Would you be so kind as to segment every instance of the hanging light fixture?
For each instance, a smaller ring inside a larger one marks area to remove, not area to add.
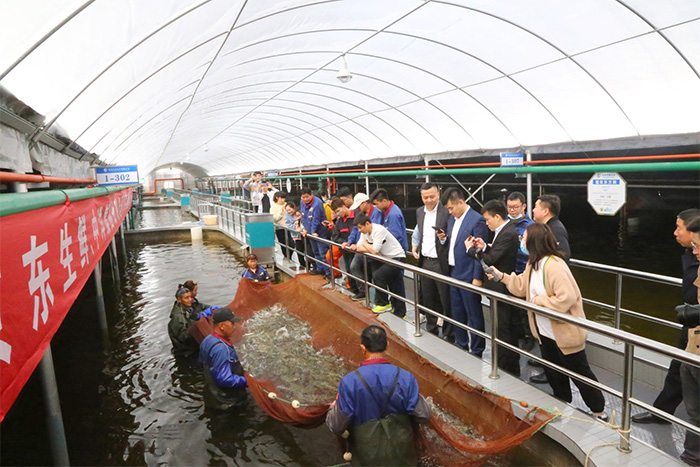
[[[345,84],[349,82],[352,78],[352,74],[348,71],[345,55],[344,53],[341,57],[341,66],[339,71],[336,77],[341,83]]]
[[[208,152],[208,147],[207,143],[205,143],[203,148],[204,152]]]

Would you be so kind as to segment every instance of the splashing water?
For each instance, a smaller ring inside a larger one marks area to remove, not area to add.
[[[334,399],[339,382],[349,370],[342,358],[337,356],[329,349],[316,350],[311,344],[312,331],[307,323],[290,314],[281,305],[277,304],[272,307],[257,311],[254,316],[246,321],[246,333],[242,342],[238,349],[244,368],[257,379],[271,380],[275,385],[279,396],[288,400],[296,399],[305,404],[329,402]]]

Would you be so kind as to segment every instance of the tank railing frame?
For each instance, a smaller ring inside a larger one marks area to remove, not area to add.
[[[625,347],[625,366],[623,378],[623,392],[569,370],[503,341],[498,338],[497,318],[493,315],[498,305],[489,310],[496,335],[489,335],[417,303],[418,296],[412,301],[375,285],[364,279],[345,272],[350,277],[365,284],[366,291],[371,287],[399,300],[414,304],[416,312],[414,318],[419,324],[421,311],[428,313],[464,330],[490,341],[493,354],[490,378],[499,378],[496,358],[498,345],[534,360],[552,369],[621,399],[623,408],[621,416],[619,451],[630,452],[629,430],[632,404],[640,407],[659,417],[676,424],[695,433],[700,434],[700,427],[696,427],[675,416],[665,412],[632,396],[633,366],[635,347],[640,347],[700,368],[700,357],[680,349],[600,323],[563,314],[515,297],[499,293],[440,274],[398,261],[362,252],[353,252],[364,256],[365,262],[369,259],[386,263],[398,268],[412,272],[414,278],[422,276],[487,297],[495,303],[502,302],[521,308],[557,321],[569,323],[624,343]],[[341,248],[339,244],[320,237],[313,237],[314,240]],[[313,261],[327,263],[305,255]]]

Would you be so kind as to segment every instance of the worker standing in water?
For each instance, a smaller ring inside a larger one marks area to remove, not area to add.
[[[339,435],[348,430],[352,465],[392,466],[405,465],[416,465],[418,460],[414,441],[413,422],[426,423],[430,420],[431,412],[430,404],[419,394],[418,383],[412,374],[388,362],[383,356],[388,344],[386,331],[382,327],[371,325],[364,329],[361,335],[361,347],[365,358],[358,369],[347,375],[341,380],[338,391],[337,400],[332,403],[326,419],[326,424],[332,432]]]
[[[232,409],[238,410],[247,404],[247,383],[242,366],[235,350],[230,340],[235,330],[235,323],[240,322],[242,318],[234,316],[233,312],[227,308],[219,308],[212,313],[213,332],[201,342],[199,361],[203,368],[205,383],[204,400],[206,408],[223,411]]]

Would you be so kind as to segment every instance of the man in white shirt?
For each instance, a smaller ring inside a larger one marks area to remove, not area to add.
[[[417,209],[416,214],[417,223],[412,238],[412,254],[418,261],[418,266],[429,271],[444,275],[449,277],[448,252],[448,245],[440,243],[437,234],[446,231],[450,215],[446,208],[440,203],[438,189],[435,184],[428,182],[422,185],[420,192],[424,206]],[[443,315],[450,316],[449,286],[443,282],[422,275],[420,282],[420,303],[430,309]],[[428,313],[426,327],[428,332],[438,335],[437,317]],[[453,340],[450,323],[444,322],[443,327],[443,338],[447,340]]]
[[[357,252],[373,254],[398,261],[405,262],[405,252],[398,240],[382,225],[372,223],[366,214],[361,213],[355,216],[354,224],[361,234],[356,247]],[[374,261],[370,263],[372,270],[372,281],[376,286],[398,294],[399,290],[391,290],[390,286],[401,274],[401,269],[380,261]],[[375,296],[375,307],[371,310],[375,313],[382,313],[393,309],[386,293],[377,288]],[[406,305],[402,300],[396,300],[396,306],[393,310],[394,314],[402,318],[406,316]]]

